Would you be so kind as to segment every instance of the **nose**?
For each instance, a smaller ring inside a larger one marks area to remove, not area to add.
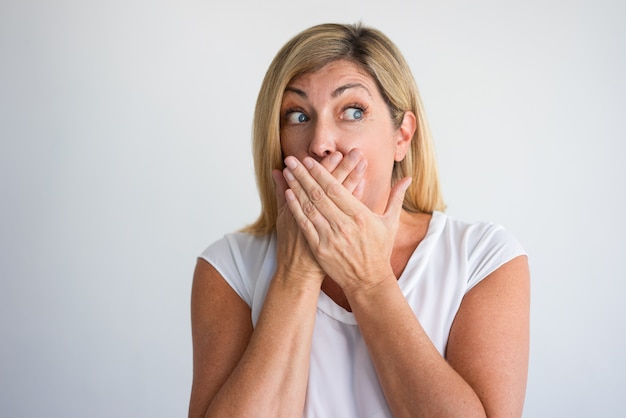
[[[337,150],[337,134],[333,128],[333,127],[328,124],[318,120],[314,127],[313,134],[309,147],[309,155],[318,160],[320,160],[328,156],[332,153]]]

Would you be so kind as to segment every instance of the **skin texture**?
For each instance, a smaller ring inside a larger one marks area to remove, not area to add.
[[[371,356],[393,416],[484,416],[513,417],[521,415],[525,390],[528,356],[529,277],[526,257],[517,257],[499,268],[466,294],[452,327],[445,359],[441,356],[428,338],[397,285],[397,279],[427,230],[430,215],[402,211],[403,194],[412,179],[403,179],[391,185],[393,161],[400,161],[407,152],[415,127],[415,116],[408,111],[400,128],[393,126],[387,108],[372,79],[351,62],[338,61],[293,81],[286,90],[281,109],[281,143],[286,166],[283,172],[274,171],[279,211],[277,226],[278,266],[255,330],[250,324],[250,310],[209,264],[199,259],[192,292],[192,325],[194,344],[194,377],[189,416],[301,416],[305,398],[313,324],[320,288],[343,307],[353,312]]]

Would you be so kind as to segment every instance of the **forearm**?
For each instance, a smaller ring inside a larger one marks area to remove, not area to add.
[[[206,417],[239,416],[260,416],[285,417],[301,416],[305,400],[310,358],[310,349],[319,289],[312,285],[295,286],[284,281],[279,277],[275,277],[270,285],[259,319],[249,344],[239,363],[210,404]]]
[[[432,343],[407,303],[396,282],[390,280],[374,289],[349,295],[350,304],[373,361],[382,388],[391,410],[396,417],[433,416],[467,417],[474,416],[485,416],[485,411],[475,391],[443,358]]]

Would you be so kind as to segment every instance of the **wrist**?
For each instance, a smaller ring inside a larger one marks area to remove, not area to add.
[[[277,267],[277,268],[272,280],[282,286],[290,288],[315,291],[319,292],[325,275],[324,275],[323,271],[314,269],[298,269],[290,268],[286,266]]]
[[[394,291],[399,289],[396,278],[392,271],[381,273],[375,276],[376,278],[366,282],[362,282],[353,286],[346,286],[343,291],[351,306],[366,305],[370,306],[379,300],[382,295],[389,291]]]

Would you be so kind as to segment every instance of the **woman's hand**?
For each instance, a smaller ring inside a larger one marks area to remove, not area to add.
[[[276,192],[278,211],[278,215],[276,227],[277,233],[277,271],[281,277],[300,281],[304,279],[311,280],[320,285],[326,274],[314,257],[307,242],[286,203],[285,194],[289,187],[282,173],[278,170],[274,170],[272,174],[276,185]],[[319,166],[351,195],[358,200],[363,194],[363,176],[367,163],[358,150],[353,150],[344,157],[339,151],[335,152],[321,161]]]
[[[324,169],[323,165],[308,156],[301,162],[294,157],[286,157],[284,175],[289,188],[285,193],[287,205],[299,227],[320,267],[348,294],[355,290],[366,290],[374,287],[386,279],[393,276],[390,259],[397,230],[405,191],[411,182],[411,178],[404,178],[394,185],[389,196],[385,212],[381,215],[374,213],[343,187],[338,180]]]

